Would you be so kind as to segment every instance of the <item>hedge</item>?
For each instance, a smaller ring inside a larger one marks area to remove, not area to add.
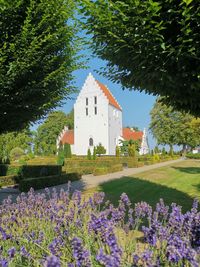
[[[200,159],[200,153],[195,154],[191,153],[188,153],[187,155],[186,153],[186,157],[190,159]]]
[[[7,176],[0,176],[0,187],[4,186],[15,185],[19,182],[18,177],[14,175],[11,175]]]
[[[76,167],[69,168],[71,167],[67,168],[65,166],[62,170],[67,173],[74,173],[74,172],[82,174],[92,174],[94,171],[95,167],[86,166],[84,167],[77,167],[75,168]]]
[[[114,165],[108,168],[108,171],[109,173],[121,171],[123,170],[123,168],[122,164],[117,164],[115,165]]]
[[[93,173],[94,176],[103,175],[110,173],[109,172],[107,167],[99,167],[95,169]]]
[[[24,165],[21,170],[21,174],[20,172],[21,177],[25,178],[42,177],[48,176],[61,175],[62,167],[63,166],[57,165]]]
[[[44,188],[58,185],[66,183],[69,181],[74,181],[79,180],[81,179],[81,175],[77,173],[69,173],[71,174],[58,175],[48,176],[35,178],[31,178],[23,180],[20,181],[19,186],[19,190],[25,192],[29,191],[31,187],[35,189],[35,190]]]

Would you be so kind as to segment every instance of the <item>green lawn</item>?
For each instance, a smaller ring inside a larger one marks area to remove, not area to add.
[[[200,161],[188,160],[180,163],[173,164],[173,165],[160,168],[132,176],[124,177],[120,179],[105,183],[94,190],[105,191],[107,199],[111,200],[112,203],[116,204],[118,200],[121,193],[126,192],[133,204],[142,200],[147,202],[154,207],[156,203],[162,197],[167,204],[174,202],[182,206],[184,210],[190,209],[194,198],[196,197],[200,199]]]

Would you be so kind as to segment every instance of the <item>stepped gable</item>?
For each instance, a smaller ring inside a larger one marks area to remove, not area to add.
[[[123,128],[123,135],[122,137],[126,140],[132,140],[130,139],[135,140],[142,140],[143,134],[143,132],[141,131],[136,131],[132,130],[129,128]]]
[[[62,144],[66,144],[67,143],[71,145],[75,144],[74,143],[74,130],[67,130],[63,135],[61,140]]]
[[[122,109],[115,98],[114,97],[110,91],[105,85],[101,83],[97,80],[96,81],[97,83],[100,88],[103,92],[107,98],[109,102],[109,104],[113,106],[117,109],[121,111],[122,111]]]

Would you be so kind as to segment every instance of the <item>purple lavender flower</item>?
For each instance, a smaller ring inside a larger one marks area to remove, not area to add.
[[[9,249],[8,252],[9,257],[12,258],[14,257],[16,252],[16,248],[14,247],[13,247]]]
[[[4,259],[0,259],[0,267],[8,267],[8,263],[7,259],[3,258]]]
[[[82,240],[80,238],[74,237],[76,238],[73,238],[72,242],[73,256],[76,261],[76,265],[79,267],[88,267],[92,266],[91,263],[90,259],[90,255],[89,251],[83,248]]]
[[[47,257],[45,262],[44,263],[44,267],[60,267],[61,265],[59,258],[55,257],[57,256],[51,255],[53,256],[49,256]]]

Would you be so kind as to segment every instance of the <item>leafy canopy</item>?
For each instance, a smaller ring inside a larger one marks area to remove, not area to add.
[[[85,0],[81,0],[82,6],[82,14],[84,14],[84,27],[92,37],[91,46],[95,54],[102,59],[107,61],[107,65],[102,73],[113,81],[120,83],[125,87],[131,90],[135,89],[156,95],[164,96],[163,101],[179,110],[189,111],[195,115],[200,115],[200,25],[200,5],[198,0],[168,0],[162,1],[150,0],[126,0],[122,1],[110,0],[97,0],[93,1]]]
[[[55,111],[49,114],[49,115],[42,125],[40,125],[37,130],[34,142],[34,150],[36,154],[40,154],[47,155],[56,154],[57,150],[56,145],[56,140],[61,131],[63,130],[64,126],[68,126],[69,124],[69,128],[73,127],[73,121],[72,123],[73,114],[73,110],[67,115],[61,111]]]
[[[200,144],[200,128],[198,124],[199,119],[195,119],[194,117],[187,113],[183,113],[176,111],[174,111],[172,107],[162,104],[158,99],[155,104],[151,112],[151,119],[150,128],[153,135],[159,144],[178,145],[184,145],[184,146],[188,145],[194,147]]]
[[[78,39],[75,38],[76,28],[75,23],[73,23],[73,15],[75,7],[74,1],[70,0],[2,0],[0,8],[0,112],[0,133],[8,131],[16,131],[24,128],[29,122],[33,122],[44,116],[55,107],[60,104],[62,99],[68,97],[73,90],[72,83],[72,72],[78,68],[78,57],[76,56]]]

